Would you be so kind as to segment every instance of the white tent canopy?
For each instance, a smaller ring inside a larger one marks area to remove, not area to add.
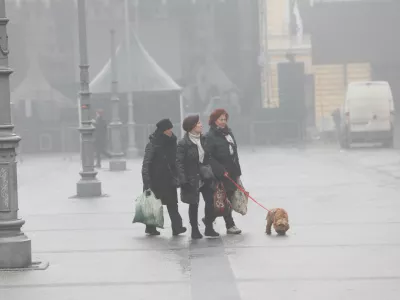
[[[31,61],[30,66],[28,70],[27,75],[21,83],[11,94],[11,99],[15,106],[22,100],[27,100],[40,102],[44,102],[49,101],[57,103],[61,106],[73,106],[73,105],[69,98],[65,96],[60,92],[52,87],[45,77],[41,69],[37,60],[36,59]]]
[[[116,58],[118,85],[118,89],[120,93],[137,92],[168,91],[178,91],[182,89],[155,61],[146,50],[134,33],[132,33],[131,46],[131,66],[127,66],[127,55],[126,44],[125,42],[117,48]],[[111,92],[111,83],[112,79],[111,68],[111,59],[110,59],[96,77],[92,81],[90,84],[90,91],[94,94],[106,94]],[[129,85],[128,78],[128,72],[131,72],[132,81]]]

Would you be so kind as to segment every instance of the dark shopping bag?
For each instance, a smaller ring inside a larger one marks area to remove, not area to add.
[[[225,189],[221,181],[217,185],[213,198],[214,214],[217,217],[224,216],[228,215],[231,211],[232,208],[227,196]]]

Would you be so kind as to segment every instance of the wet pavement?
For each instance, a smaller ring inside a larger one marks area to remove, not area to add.
[[[24,299],[39,300],[123,299],[248,300],[272,298],[283,300],[304,299],[398,300],[400,293],[400,203],[399,197],[400,151],[385,149],[356,149],[341,151],[333,146],[302,148],[241,149],[241,160],[244,185],[257,200],[268,207],[284,207],[289,213],[291,228],[286,237],[265,236],[265,211],[250,202],[248,216],[235,215],[236,224],[245,232],[239,236],[226,236],[222,219],[218,219],[217,228],[222,234],[221,238],[192,241],[189,234],[172,238],[167,214],[166,228],[160,237],[145,237],[141,224],[132,224],[134,200],[141,190],[140,161],[128,161],[129,170],[123,173],[115,173],[102,169],[99,174],[106,197],[95,199],[73,199],[80,164],[76,155],[71,161],[60,156],[47,158],[26,156],[19,166],[19,179],[20,215],[27,221],[23,231],[32,239],[33,259],[49,261],[50,267],[44,271],[16,272],[0,272],[0,299],[20,300]],[[180,203],[180,211],[188,227],[187,206]]]

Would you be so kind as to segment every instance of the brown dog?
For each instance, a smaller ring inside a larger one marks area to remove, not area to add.
[[[267,220],[266,232],[269,236],[271,233],[271,228],[273,224],[274,228],[278,235],[285,235],[287,230],[290,228],[288,219],[288,215],[287,213],[284,209],[280,208],[276,208],[274,209],[273,209],[268,212],[266,220]]]

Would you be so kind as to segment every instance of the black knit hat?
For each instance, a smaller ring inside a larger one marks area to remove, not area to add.
[[[199,121],[199,115],[190,115],[183,120],[182,127],[184,131],[189,132],[193,130],[196,126]]]
[[[156,124],[157,130],[158,130],[162,132],[166,131],[166,130],[174,128],[173,127],[173,126],[172,122],[168,119],[163,119]]]

